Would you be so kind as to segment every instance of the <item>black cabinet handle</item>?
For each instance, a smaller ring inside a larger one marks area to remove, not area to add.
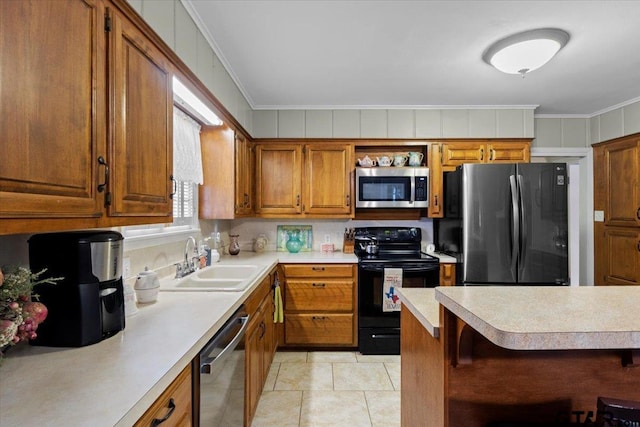
[[[349,207],[350,207],[350,195],[347,195],[346,198],[346,206]]]
[[[169,194],[170,199],[174,199],[173,198],[177,192],[177,181],[172,174],[171,176],[170,174],[170,180],[172,181],[173,187],[172,193]]]
[[[315,320],[324,320],[328,318],[325,316],[312,316],[312,319]]]
[[[296,197],[296,206],[300,206],[300,196],[299,193]]]
[[[484,148],[481,148],[480,151],[480,160],[483,161],[484,159]]]
[[[639,206],[636,212],[637,219],[640,220],[640,208]]]
[[[107,163],[103,157],[99,156],[97,160],[99,165],[101,165],[105,167],[104,177],[104,181],[101,185],[100,183],[97,188],[98,192],[104,192],[108,184],[109,178],[109,167]]]
[[[169,409],[165,416],[161,419],[154,419],[151,424],[152,427],[156,427],[169,419],[175,410],[176,406],[173,398],[170,398],[168,405],[168,409]]]
[[[637,246],[638,252],[640,252],[640,242],[639,240]]]
[[[438,204],[438,195],[434,195],[435,200],[434,201],[434,206],[436,206],[437,208]]]
[[[324,283],[312,283],[312,286],[315,287],[321,288],[325,288],[326,284]]]
[[[326,269],[323,267],[312,267],[312,270],[315,271],[323,271]]]

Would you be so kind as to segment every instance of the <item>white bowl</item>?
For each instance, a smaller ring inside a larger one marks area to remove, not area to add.
[[[158,287],[145,289],[137,289],[135,290],[138,303],[144,304],[156,302],[159,290],[159,285]]]

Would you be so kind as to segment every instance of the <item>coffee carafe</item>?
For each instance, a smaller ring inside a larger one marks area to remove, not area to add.
[[[48,317],[38,328],[38,337],[30,342],[35,345],[77,347],[96,343],[111,336],[124,329],[125,323],[122,271],[123,239],[122,234],[112,231],[95,230],[73,232],[38,234],[29,238],[29,254],[31,271],[38,272],[46,268],[46,277],[62,277],[63,279],[54,284],[41,284],[34,287],[34,292],[40,296],[40,301],[48,307]]]

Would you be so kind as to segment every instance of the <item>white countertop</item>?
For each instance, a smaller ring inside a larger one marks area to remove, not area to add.
[[[435,289],[435,300],[445,307],[495,344],[505,348],[521,350],[604,349],[640,349],[640,317],[636,314],[640,303],[640,287],[628,286],[579,287],[491,286],[469,286],[465,287],[440,287]],[[402,302],[423,324],[430,332],[440,327],[438,316],[434,317],[434,308],[431,291],[427,289],[402,289],[400,295]]]
[[[433,337],[439,338],[439,304],[435,298],[435,288],[399,288],[398,294],[404,307],[410,310],[418,320]]]
[[[356,263],[357,259],[353,254],[331,253],[308,253],[292,254],[276,252],[261,253],[243,252],[236,257],[224,256],[220,263],[239,263],[251,261],[266,267],[244,292],[160,292],[157,303],[139,306],[138,314],[126,318],[125,330],[97,344],[78,348],[59,348],[19,345],[10,349],[0,367],[0,425],[6,427],[33,425],[60,426],[131,426],[197,354],[278,262],[289,263]]]

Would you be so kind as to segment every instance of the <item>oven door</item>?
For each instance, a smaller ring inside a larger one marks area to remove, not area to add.
[[[402,268],[403,272],[402,288],[418,288],[435,287],[439,285],[439,263],[421,263],[401,262],[376,263],[361,262],[359,266],[358,289],[358,316],[359,338],[359,351],[363,354],[399,354],[400,348],[400,311],[383,311],[384,291],[384,268]]]

